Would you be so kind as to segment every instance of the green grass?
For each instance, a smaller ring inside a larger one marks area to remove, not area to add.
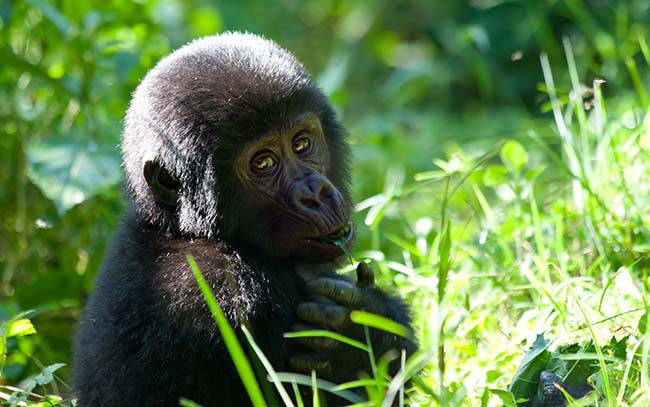
[[[585,84],[569,41],[564,43],[569,83],[556,82],[547,56],[540,57],[549,113],[546,125],[526,130],[518,140],[505,140],[479,150],[453,145],[446,146],[446,158],[435,157],[431,169],[408,180],[398,168],[387,171],[383,191],[358,203],[357,230],[360,234],[356,258],[371,258],[381,285],[395,289],[411,304],[421,352],[404,363],[405,369],[393,380],[382,379],[382,364],[377,362],[373,376],[341,387],[307,376],[276,372],[259,357],[273,383],[285,389],[280,398],[287,400],[300,383],[345,392],[354,387],[365,387],[371,401],[366,405],[381,406],[394,399],[402,406],[401,386],[412,375],[414,386],[406,394],[414,404],[425,406],[499,406],[513,397],[506,392],[527,350],[542,332],[550,341],[549,350],[570,344],[593,345],[593,352],[565,356],[590,360],[596,371],[589,379],[596,391],[592,397],[597,406],[640,407],[650,405],[650,343],[647,329],[650,323],[650,107],[644,81],[650,68],[650,54],[644,38],[639,38],[642,60],[626,60],[627,70],[635,85],[633,94],[602,95],[608,84],[597,79]],[[265,405],[263,391],[235,338],[232,352],[255,405]],[[6,337],[33,334],[33,328],[24,318],[1,326],[0,363],[4,363]],[[0,385],[0,397],[11,405],[24,402],[31,406],[44,402],[38,396]],[[23,387],[30,393],[56,381],[52,373],[60,366],[53,364]],[[399,328],[361,314],[359,321],[398,332]],[[625,344],[624,354],[611,351],[612,338]],[[210,301],[210,308],[218,316],[218,303]],[[371,352],[371,344],[354,344]]]
[[[646,406],[650,400],[647,330],[648,308],[648,253],[650,238],[650,117],[646,94],[638,86],[636,95],[604,101],[601,80],[585,85],[580,82],[570,43],[564,42],[571,85],[563,91],[555,84],[546,55],[541,60],[556,131],[545,137],[532,130],[527,135],[534,143],[509,141],[499,146],[499,160],[490,151],[469,153],[458,148],[444,161],[435,161],[440,169],[418,175],[413,183],[387,175],[385,192],[359,205],[367,214],[365,221],[371,231],[367,256],[374,256],[385,277],[393,279],[415,309],[422,347],[435,355],[420,376],[434,396],[417,388],[411,397],[424,405],[472,406],[502,404],[496,396],[486,396],[486,389],[506,389],[526,349],[540,332],[553,339],[552,347],[575,343],[595,342],[595,354],[583,356],[592,359],[599,369],[590,379],[600,406]],[[630,336],[625,357],[611,357],[600,349],[612,339]],[[401,224],[402,234],[396,237],[397,224]],[[650,66],[646,55],[644,71]]]

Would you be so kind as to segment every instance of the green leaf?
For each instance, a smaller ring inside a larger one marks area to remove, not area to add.
[[[286,407],[295,407],[289,395],[279,379],[276,372],[271,363],[255,341],[252,335],[245,325],[242,325],[242,330],[247,340],[250,347],[258,358],[258,361],[266,371],[270,380],[276,388]],[[278,405],[279,401],[268,381],[262,381],[262,389],[267,399],[271,405]],[[265,378],[264,371],[258,370],[258,377],[262,379]]]
[[[647,329],[648,321],[650,318],[650,312],[647,312],[643,314],[639,320],[638,325],[638,330],[641,337],[647,333]]]
[[[51,383],[54,379],[54,372],[66,365],[63,363],[56,363],[45,368],[34,378],[34,382],[39,386],[43,386]]]
[[[402,325],[382,316],[381,316],[363,311],[355,310],[350,312],[350,320],[355,323],[375,328],[400,336],[407,338],[410,336],[408,329]]]
[[[523,146],[519,143],[510,139],[509,141],[505,143],[501,150],[501,159],[506,166],[511,170],[518,172],[526,166],[528,162],[528,155],[526,151]]]
[[[500,165],[489,165],[485,170],[483,174],[483,182],[486,186],[491,187],[497,187],[503,184],[507,181],[507,177],[508,171],[504,166]]]
[[[284,338],[293,338],[316,337],[323,337],[333,339],[351,346],[367,352],[369,347],[362,343],[349,338],[337,333],[331,331],[323,330],[307,330],[309,331],[287,332],[283,334]]]
[[[284,383],[294,383],[306,386],[316,386],[318,389],[332,393],[344,399],[353,404],[356,403],[363,403],[364,399],[356,393],[348,390],[340,390],[340,386],[336,384],[326,380],[315,378],[314,380],[311,376],[307,376],[303,374],[295,373],[278,372],[277,376],[280,381]]]
[[[187,259],[197,282],[207,304],[216,322],[225,345],[232,359],[237,371],[252,402],[252,405],[256,407],[266,407],[266,403],[252,368],[231,326],[219,305],[214,295],[207,284],[192,255],[187,253]]]
[[[517,399],[522,398],[533,400],[536,396],[539,382],[539,375],[546,367],[550,359],[552,353],[547,350],[550,344],[550,340],[546,340],[543,334],[538,334],[534,343],[524,357],[508,388],[508,389]]]
[[[490,392],[500,398],[503,403],[504,403],[504,407],[517,407],[517,401],[516,401],[514,396],[511,392],[499,389],[489,389]]]
[[[72,207],[110,187],[119,183],[121,175],[119,154],[113,146],[101,146],[73,138],[51,138],[43,141],[32,142],[26,146],[28,166],[28,178],[50,199],[54,202],[61,216]]]
[[[190,400],[189,399],[181,398],[179,402],[182,407],[202,407],[201,405]]]
[[[446,288],[447,284],[450,265],[451,239],[450,225],[449,221],[445,220],[444,223],[439,246],[439,258],[440,260],[438,266],[438,301],[441,302],[446,292]]]
[[[37,333],[34,327],[29,319],[24,318],[22,319],[12,320],[7,323],[6,333],[6,337],[21,336]]]
[[[2,329],[3,331],[4,327],[0,327],[0,372],[2,369],[6,361],[7,351],[7,337],[3,334]]]

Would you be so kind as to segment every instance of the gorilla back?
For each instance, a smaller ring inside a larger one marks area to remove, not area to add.
[[[192,253],[236,333],[245,323],[276,370],[315,371],[322,377],[338,382],[356,378],[359,372],[370,370],[367,354],[337,342],[309,339],[292,341],[282,338],[285,331],[322,327],[364,341],[363,331],[347,319],[351,309],[362,309],[385,316],[410,327],[407,309],[400,300],[380,290],[375,284],[371,269],[361,262],[355,282],[333,273],[343,256],[342,245],[350,247],[354,232],[350,219],[351,205],[348,184],[348,149],[344,132],[329,104],[296,58],[270,41],[250,34],[229,33],[196,40],[168,56],[150,71],[134,93],[125,121],[122,148],[127,190],[131,203],[114,237],[77,331],[74,369],[79,407],[114,406],[177,406],[181,396],[206,406],[244,406],[251,405],[185,258]],[[373,330],[370,334],[376,355],[403,349],[410,353],[416,348],[410,340]]]

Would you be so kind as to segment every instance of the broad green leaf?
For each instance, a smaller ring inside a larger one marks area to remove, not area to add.
[[[501,150],[501,158],[504,164],[511,170],[518,172],[526,166],[528,162],[528,155],[526,151],[523,146],[519,143],[510,139],[509,141],[505,143]]]
[[[29,179],[50,199],[54,202],[61,216],[72,207],[110,187],[119,183],[121,175],[119,155],[115,147],[101,146],[73,138],[52,138],[28,144],[26,148]]]
[[[7,323],[6,334],[7,337],[18,336],[22,336],[37,333],[34,327],[29,319],[24,318],[10,321]]]
[[[508,389],[517,399],[521,398],[532,399],[536,396],[539,383],[539,375],[546,367],[550,359],[552,353],[547,350],[550,344],[550,340],[545,339],[543,334],[539,334],[533,344],[524,357],[508,388]]]

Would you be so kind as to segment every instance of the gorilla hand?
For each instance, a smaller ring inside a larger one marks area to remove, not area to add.
[[[364,261],[357,266],[357,280],[356,284],[337,276],[332,276],[317,278],[308,282],[308,286],[314,297],[312,301],[299,304],[297,308],[298,317],[306,323],[293,325],[293,331],[300,331],[325,328],[365,344],[364,329],[350,320],[350,311],[355,310],[362,310],[392,319],[399,319],[383,305],[391,302],[390,298],[375,285],[373,271]],[[291,366],[298,371],[307,372],[314,370],[322,377],[334,379],[332,372],[347,372],[347,378],[353,378],[357,371],[366,369],[369,362],[368,355],[362,351],[333,339],[321,337],[299,338],[300,344],[316,352],[293,355],[290,360]],[[391,346],[396,348],[400,347],[399,340],[392,334],[383,331],[371,329],[371,341],[376,354],[381,355]],[[409,341],[403,340],[405,347],[409,348]]]

